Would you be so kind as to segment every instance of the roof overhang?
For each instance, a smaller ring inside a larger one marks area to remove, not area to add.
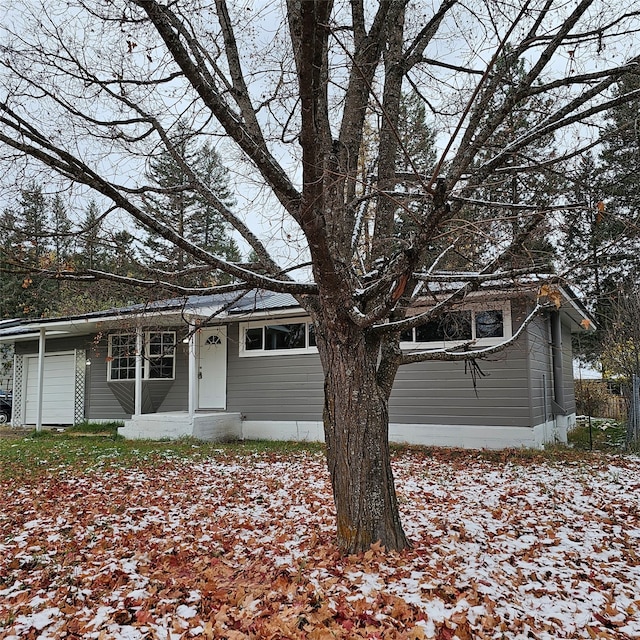
[[[139,327],[192,325],[237,322],[243,320],[302,315],[306,313],[291,296],[280,294],[266,294],[262,297],[251,295],[239,302],[207,296],[191,298],[187,300],[171,300],[62,318],[30,319],[21,320],[15,319],[0,322],[0,343],[12,343],[38,339],[43,329],[47,337],[82,336],[110,330]],[[569,322],[572,332],[587,331],[596,329],[596,322],[573,291],[565,284],[554,284],[552,291],[560,294],[549,296],[560,312]],[[540,298],[541,290],[538,282],[530,282],[525,285],[508,288],[502,282],[499,286],[469,293],[463,302],[478,302],[489,300],[524,297],[534,300]],[[447,295],[442,289],[437,296]]]

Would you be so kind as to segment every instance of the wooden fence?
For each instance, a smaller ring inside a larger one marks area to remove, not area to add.
[[[626,421],[628,410],[628,405],[626,397],[618,393],[612,393],[612,389],[606,381],[600,380],[575,380],[575,391],[577,410],[578,414],[621,421]]]
[[[608,395],[604,401],[602,406],[595,417],[599,417],[621,421],[626,420],[628,410],[626,397],[618,395]]]

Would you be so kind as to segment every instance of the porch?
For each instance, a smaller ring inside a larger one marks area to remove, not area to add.
[[[191,437],[206,441],[229,441],[241,438],[241,414],[226,412],[199,412],[193,413],[176,411],[164,413],[153,413],[134,415],[129,420],[125,420],[124,426],[118,429],[119,434],[128,439],[178,439],[184,437]]]

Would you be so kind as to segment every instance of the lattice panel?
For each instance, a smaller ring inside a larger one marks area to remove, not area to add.
[[[14,370],[13,393],[12,424],[14,426],[20,426],[24,424],[23,407],[24,407],[23,396],[24,356],[16,354],[14,357]]]
[[[85,350],[75,349],[75,386],[74,409],[74,425],[83,422],[85,418],[84,411],[86,378],[87,354]]]

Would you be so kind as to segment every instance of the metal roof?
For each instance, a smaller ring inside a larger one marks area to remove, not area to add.
[[[216,319],[220,321],[245,314],[258,315],[286,309],[301,309],[293,295],[262,290],[252,290],[243,294],[236,292],[198,296],[191,296],[162,300],[70,316],[50,318],[11,319],[0,321],[0,342],[31,339],[37,336],[41,329],[46,329],[49,335],[55,334],[81,335],[95,332],[98,326],[107,322],[116,322],[133,318],[148,322],[149,318],[165,317],[166,321],[175,320],[185,322],[191,319],[209,320]],[[574,330],[595,328],[595,321],[583,304],[570,288],[563,284],[558,286],[563,296],[563,310],[575,323]],[[497,289],[531,295],[541,280],[524,283],[491,282],[493,290]],[[437,287],[441,293],[456,285],[457,281],[449,281]],[[482,290],[473,294],[482,296]]]

